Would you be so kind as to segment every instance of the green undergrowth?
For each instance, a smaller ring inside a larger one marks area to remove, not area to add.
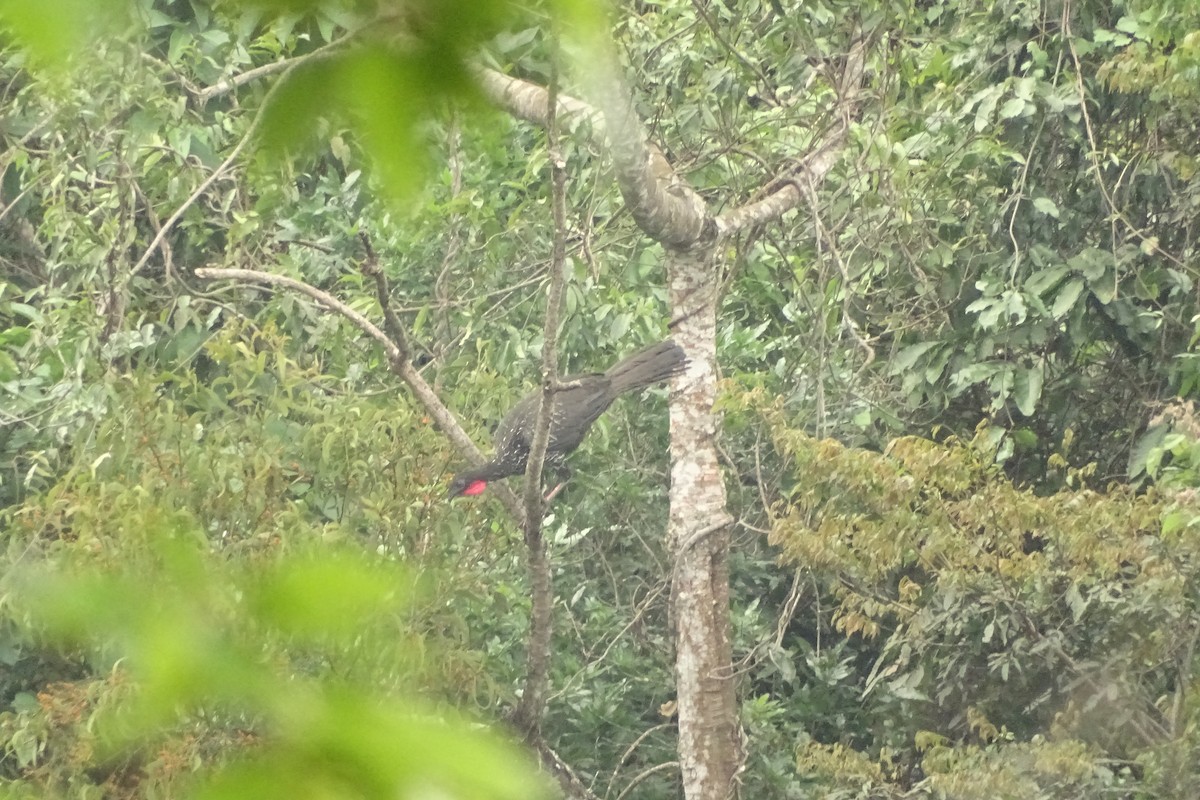
[[[1090,489],[1088,476],[1053,458],[1049,470],[1062,469],[1062,490],[1041,492],[1015,485],[996,463],[996,437],[985,427],[970,441],[900,438],[878,453],[815,438],[790,425],[780,403],[762,392],[733,390],[725,398],[727,413],[758,415],[793,479],[772,510],[770,538],[810,590],[827,639],[782,640],[804,655],[813,683],[844,702],[824,709],[764,695],[781,712],[806,707],[807,716],[795,719],[797,770],[826,797],[1074,798],[1078,797],[1192,797],[1200,783],[1195,767],[1200,750],[1195,648],[1200,636],[1200,517],[1193,489],[1138,490],[1122,484]],[[841,670],[817,669],[832,658]]]
[[[3,511],[0,577],[0,779],[15,796],[109,797],[392,796],[397,787],[425,787],[463,797],[531,797],[543,791],[521,754],[483,726],[502,696],[488,671],[488,655],[473,642],[473,621],[487,618],[494,588],[483,579],[489,546],[472,540],[459,512],[442,501],[440,465],[449,461],[441,439],[401,396],[354,392],[287,357],[287,341],[276,335],[232,329],[208,341],[197,369],[172,373],[137,369],[105,378],[108,412],[71,447],[71,468],[46,489]]]

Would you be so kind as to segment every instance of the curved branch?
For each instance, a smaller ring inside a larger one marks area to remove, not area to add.
[[[411,363],[402,349],[377,326],[364,316],[330,294],[296,279],[256,270],[216,268],[195,269],[196,276],[205,280],[225,279],[281,287],[309,297],[328,310],[341,315],[379,344],[384,349],[390,369],[408,385],[414,396],[464,457],[476,464],[482,463],[484,458],[478,447],[462,428],[455,417]],[[505,486],[497,486],[494,493],[518,524],[524,524],[524,509],[515,494]]]
[[[306,54],[265,64],[224,79],[195,93],[198,102],[203,105],[213,98],[221,96],[259,79],[281,72],[288,71],[312,60],[328,57],[358,35],[359,31],[354,31],[339,39],[330,42]]]
[[[649,141],[645,130],[635,111],[630,93],[616,67],[616,58],[609,48],[598,46],[595,56],[597,63],[595,89],[604,117],[619,188],[628,208],[641,230],[658,242],[675,249],[687,249],[700,243],[712,233],[712,226],[705,202],[684,179],[677,175],[659,148]]]
[[[550,91],[545,87],[509,76],[491,69],[476,67],[474,72],[485,95],[495,104],[519,119],[541,126],[548,126],[550,119]],[[587,103],[573,97],[556,93],[554,104],[556,117],[567,123],[588,121],[595,132],[603,133],[605,125],[604,117],[599,111]]]
[[[602,50],[598,55],[601,78],[596,81],[596,92],[600,99],[600,109],[569,96],[558,96],[554,102],[556,112],[571,120],[587,120],[595,132],[608,135],[620,190],[631,212],[642,230],[657,241],[675,248],[690,247],[707,234],[710,227],[704,202],[685,181],[676,174],[659,148],[647,141],[647,136],[634,111],[628,91],[611,65],[615,60],[610,52]],[[476,74],[485,93],[492,101],[519,119],[543,126],[548,125],[550,96],[544,87],[506,76],[493,70],[477,68]]]
[[[584,784],[572,767],[557,754],[542,737],[538,736],[535,740],[528,744],[537,752],[542,768],[555,778],[567,798],[575,800],[598,800],[597,796]]]
[[[839,107],[840,117],[837,123],[808,154],[801,163],[775,181],[766,197],[731,210],[715,219],[719,236],[726,237],[738,231],[777,219],[784,213],[797,207],[805,198],[810,189],[820,183],[832,168],[840,154],[856,112],[863,82],[867,39],[861,36],[850,49],[839,83],[840,91]]]
[[[284,81],[280,80],[273,85],[264,98],[245,133],[223,162],[208,176],[160,227],[150,244],[129,272],[130,276],[136,275],[146,264],[154,251],[163,243],[164,239],[183,215],[232,165],[255,134],[262,121],[266,109]],[[295,66],[295,62],[289,62],[285,73]]]
[[[633,778],[623,791],[618,795],[617,800],[624,800],[635,787],[641,782],[655,773],[668,769],[676,769],[680,768],[680,762],[676,761],[669,761],[647,768]]]

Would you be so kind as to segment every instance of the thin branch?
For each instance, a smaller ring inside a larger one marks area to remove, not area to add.
[[[379,265],[378,258],[366,233],[360,233],[360,241],[367,256],[360,265],[360,270],[366,275],[373,278],[376,288],[376,296],[384,316],[385,326],[391,340],[397,347],[399,359],[407,362],[411,360],[411,351],[403,325],[392,308],[389,288],[387,279]]]
[[[254,116],[244,135],[227,157],[192,193],[163,224],[136,264],[130,270],[130,276],[136,275],[146,264],[155,250],[159,248],[165,237],[188,209],[221,177],[226,173],[248,143],[255,135],[261,123],[266,109],[285,80],[281,79],[271,87]]]
[[[139,184],[135,181],[133,187],[136,194],[146,213],[149,222],[156,234],[163,229],[157,213],[148,197],[144,194]],[[160,241],[160,251],[162,255],[165,275],[173,280],[179,280],[174,266],[172,246],[165,238]]]
[[[572,687],[578,679],[595,666],[604,662],[612,650],[623,638],[626,634],[642,621],[645,615],[660,596],[664,594],[669,586],[668,582],[664,580],[659,582],[651,592],[636,606],[630,619],[610,640],[599,655],[592,659],[588,653],[588,662],[584,665],[553,695],[551,699],[559,697]]]
[[[203,268],[195,270],[196,277],[205,280],[226,279],[281,287],[309,297],[328,310],[340,314],[383,347],[390,369],[408,385],[413,394],[461,454],[474,464],[483,463],[484,457],[473,441],[462,428],[454,416],[410,362],[403,357],[401,348],[371,321],[355,310],[333,296],[304,282],[284,276],[254,270],[213,268]],[[524,509],[515,494],[505,486],[495,486],[495,495],[518,524],[524,524]]]
[[[1096,179],[1096,183],[1114,220],[1119,220],[1133,237],[1143,244],[1153,239],[1135,226],[1122,209],[1118,208],[1116,202],[1104,180],[1103,170],[1099,157],[1099,147],[1088,106],[1088,100],[1083,80],[1083,69],[1074,43],[1075,39],[1070,23],[1070,14],[1064,9],[1063,15],[1064,33],[1075,68],[1075,80],[1081,113],[1085,124],[1085,131],[1090,146],[1088,154]],[[1177,257],[1159,247],[1154,239],[1154,251],[1186,271],[1187,265]]]
[[[307,62],[331,56],[338,49],[359,35],[357,30],[335,41],[330,42],[311,52],[288,59],[268,63],[222,80],[202,90],[195,92],[196,99],[203,105],[214,98],[231,92],[247,84],[276,73],[289,71]]]
[[[541,526],[544,504],[542,485],[543,464],[549,444],[555,392],[558,391],[557,336],[564,303],[566,274],[566,183],[565,166],[559,144],[557,118],[557,58],[552,56],[546,134],[551,174],[552,214],[554,227],[548,295],[543,334],[543,380],[540,401],[526,467],[524,491],[525,531],[532,596],[530,629],[524,690],[513,718],[528,738],[539,735],[545,701],[550,653],[553,597],[549,562]]]
[[[583,782],[575,772],[573,768],[554,751],[544,739],[539,736],[529,744],[538,754],[542,768],[556,779],[565,796],[574,800],[599,800],[596,796]]]
[[[452,338],[450,310],[454,303],[451,298],[450,281],[452,268],[456,264],[463,245],[463,231],[465,224],[465,214],[452,202],[453,210],[446,222],[445,247],[442,257],[441,268],[434,284],[434,297],[436,305],[436,340],[440,349],[447,347]],[[457,117],[452,115],[447,133],[447,163],[450,175],[449,193],[452,201],[459,199],[463,189],[463,162],[462,135]]]
[[[612,787],[622,766],[627,762],[637,748],[650,736],[656,732],[672,727],[672,723],[664,723],[652,727],[646,730],[636,738],[634,742],[626,749],[619,760],[610,780],[609,784],[609,788],[605,795],[606,800],[611,792]],[[627,786],[625,791],[637,781],[635,777],[635,781]]]
[[[622,800],[641,782],[652,775],[665,769],[678,768],[680,765],[678,761],[668,761],[654,766],[647,769],[635,776],[623,791],[618,795],[617,800]]]
[[[400,354],[399,348],[372,322],[355,310],[330,294],[308,284],[293,278],[257,270],[222,268],[199,268],[193,273],[203,280],[228,279],[251,283],[258,283],[282,287],[306,295],[327,309],[345,317],[383,347],[390,360],[398,358]]]
[[[765,99],[773,106],[778,106],[779,103],[771,83],[763,71],[747,57],[736,49],[734,45],[724,37],[719,27],[708,12],[702,0],[692,0],[692,4],[698,15],[704,22],[716,41],[758,78],[763,89],[767,95]]]
[[[839,121],[809,153],[800,164],[779,178],[770,194],[761,199],[733,209],[715,219],[718,234],[724,238],[735,232],[771,221],[799,205],[808,189],[821,181],[832,168],[840,154],[858,105],[864,74],[867,39],[864,35],[856,41],[849,51],[839,85],[841,94],[838,101]]]
[[[851,303],[854,296],[852,291],[853,279],[838,248],[836,236],[829,232],[823,223],[815,185],[809,181],[803,188],[814,230],[814,238],[819,259],[828,250],[841,275],[843,283],[842,314],[843,327],[851,336],[864,352],[864,362],[858,373],[866,369],[876,358],[875,350],[868,340],[861,334],[851,312]],[[823,413],[818,423],[824,426]],[[818,387],[823,384],[818,380]]]
[[[683,543],[679,545],[674,564],[673,576],[677,575],[684,559],[694,547],[706,538],[735,524],[737,520],[725,511],[722,517],[704,528],[691,534]]]

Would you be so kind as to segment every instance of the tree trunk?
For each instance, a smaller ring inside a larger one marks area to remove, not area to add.
[[[685,796],[690,800],[724,800],[733,794],[742,759],[731,664],[728,575],[729,523],[723,474],[717,458],[713,404],[715,398],[716,282],[710,247],[672,253],[669,291],[674,319],[680,319],[673,336],[689,355],[688,371],[674,382],[677,389],[671,405],[672,482],[669,539],[673,560],[672,606],[676,637],[676,669],[680,760]]]
[[[521,118],[546,124],[551,104],[560,114],[588,118],[592,130],[607,137],[619,188],[631,214],[644,233],[662,245],[668,254],[672,336],[690,359],[686,372],[672,381],[671,426],[672,484],[668,541],[672,557],[672,616],[675,624],[679,757],[685,797],[689,800],[725,800],[737,792],[737,777],[744,760],[733,681],[728,578],[729,528],[733,521],[726,510],[726,493],[715,444],[716,424],[713,408],[716,391],[716,312],[720,285],[715,260],[719,245],[737,232],[772,221],[799,205],[834,165],[849,130],[862,79],[865,40],[857,39],[847,56],[839,84],[840,120],[804,159],[785,168],[754,201],[713,217],[701,195],[683,179],[646,135],[610,50],[598,43],[590,68],[597,109],[572,98],[551,99],[544,89],[486,70],[478,70],[482,87],[497,102]]]

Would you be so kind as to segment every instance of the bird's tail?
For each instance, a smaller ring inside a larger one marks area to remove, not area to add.
[[[632,391],[665,381],[683,371],[686,365],[686,360],[683,350],[673,340],[666,340],[631,354],[610,368],[604,375],[610,379],[614,393],[619,394]]]

